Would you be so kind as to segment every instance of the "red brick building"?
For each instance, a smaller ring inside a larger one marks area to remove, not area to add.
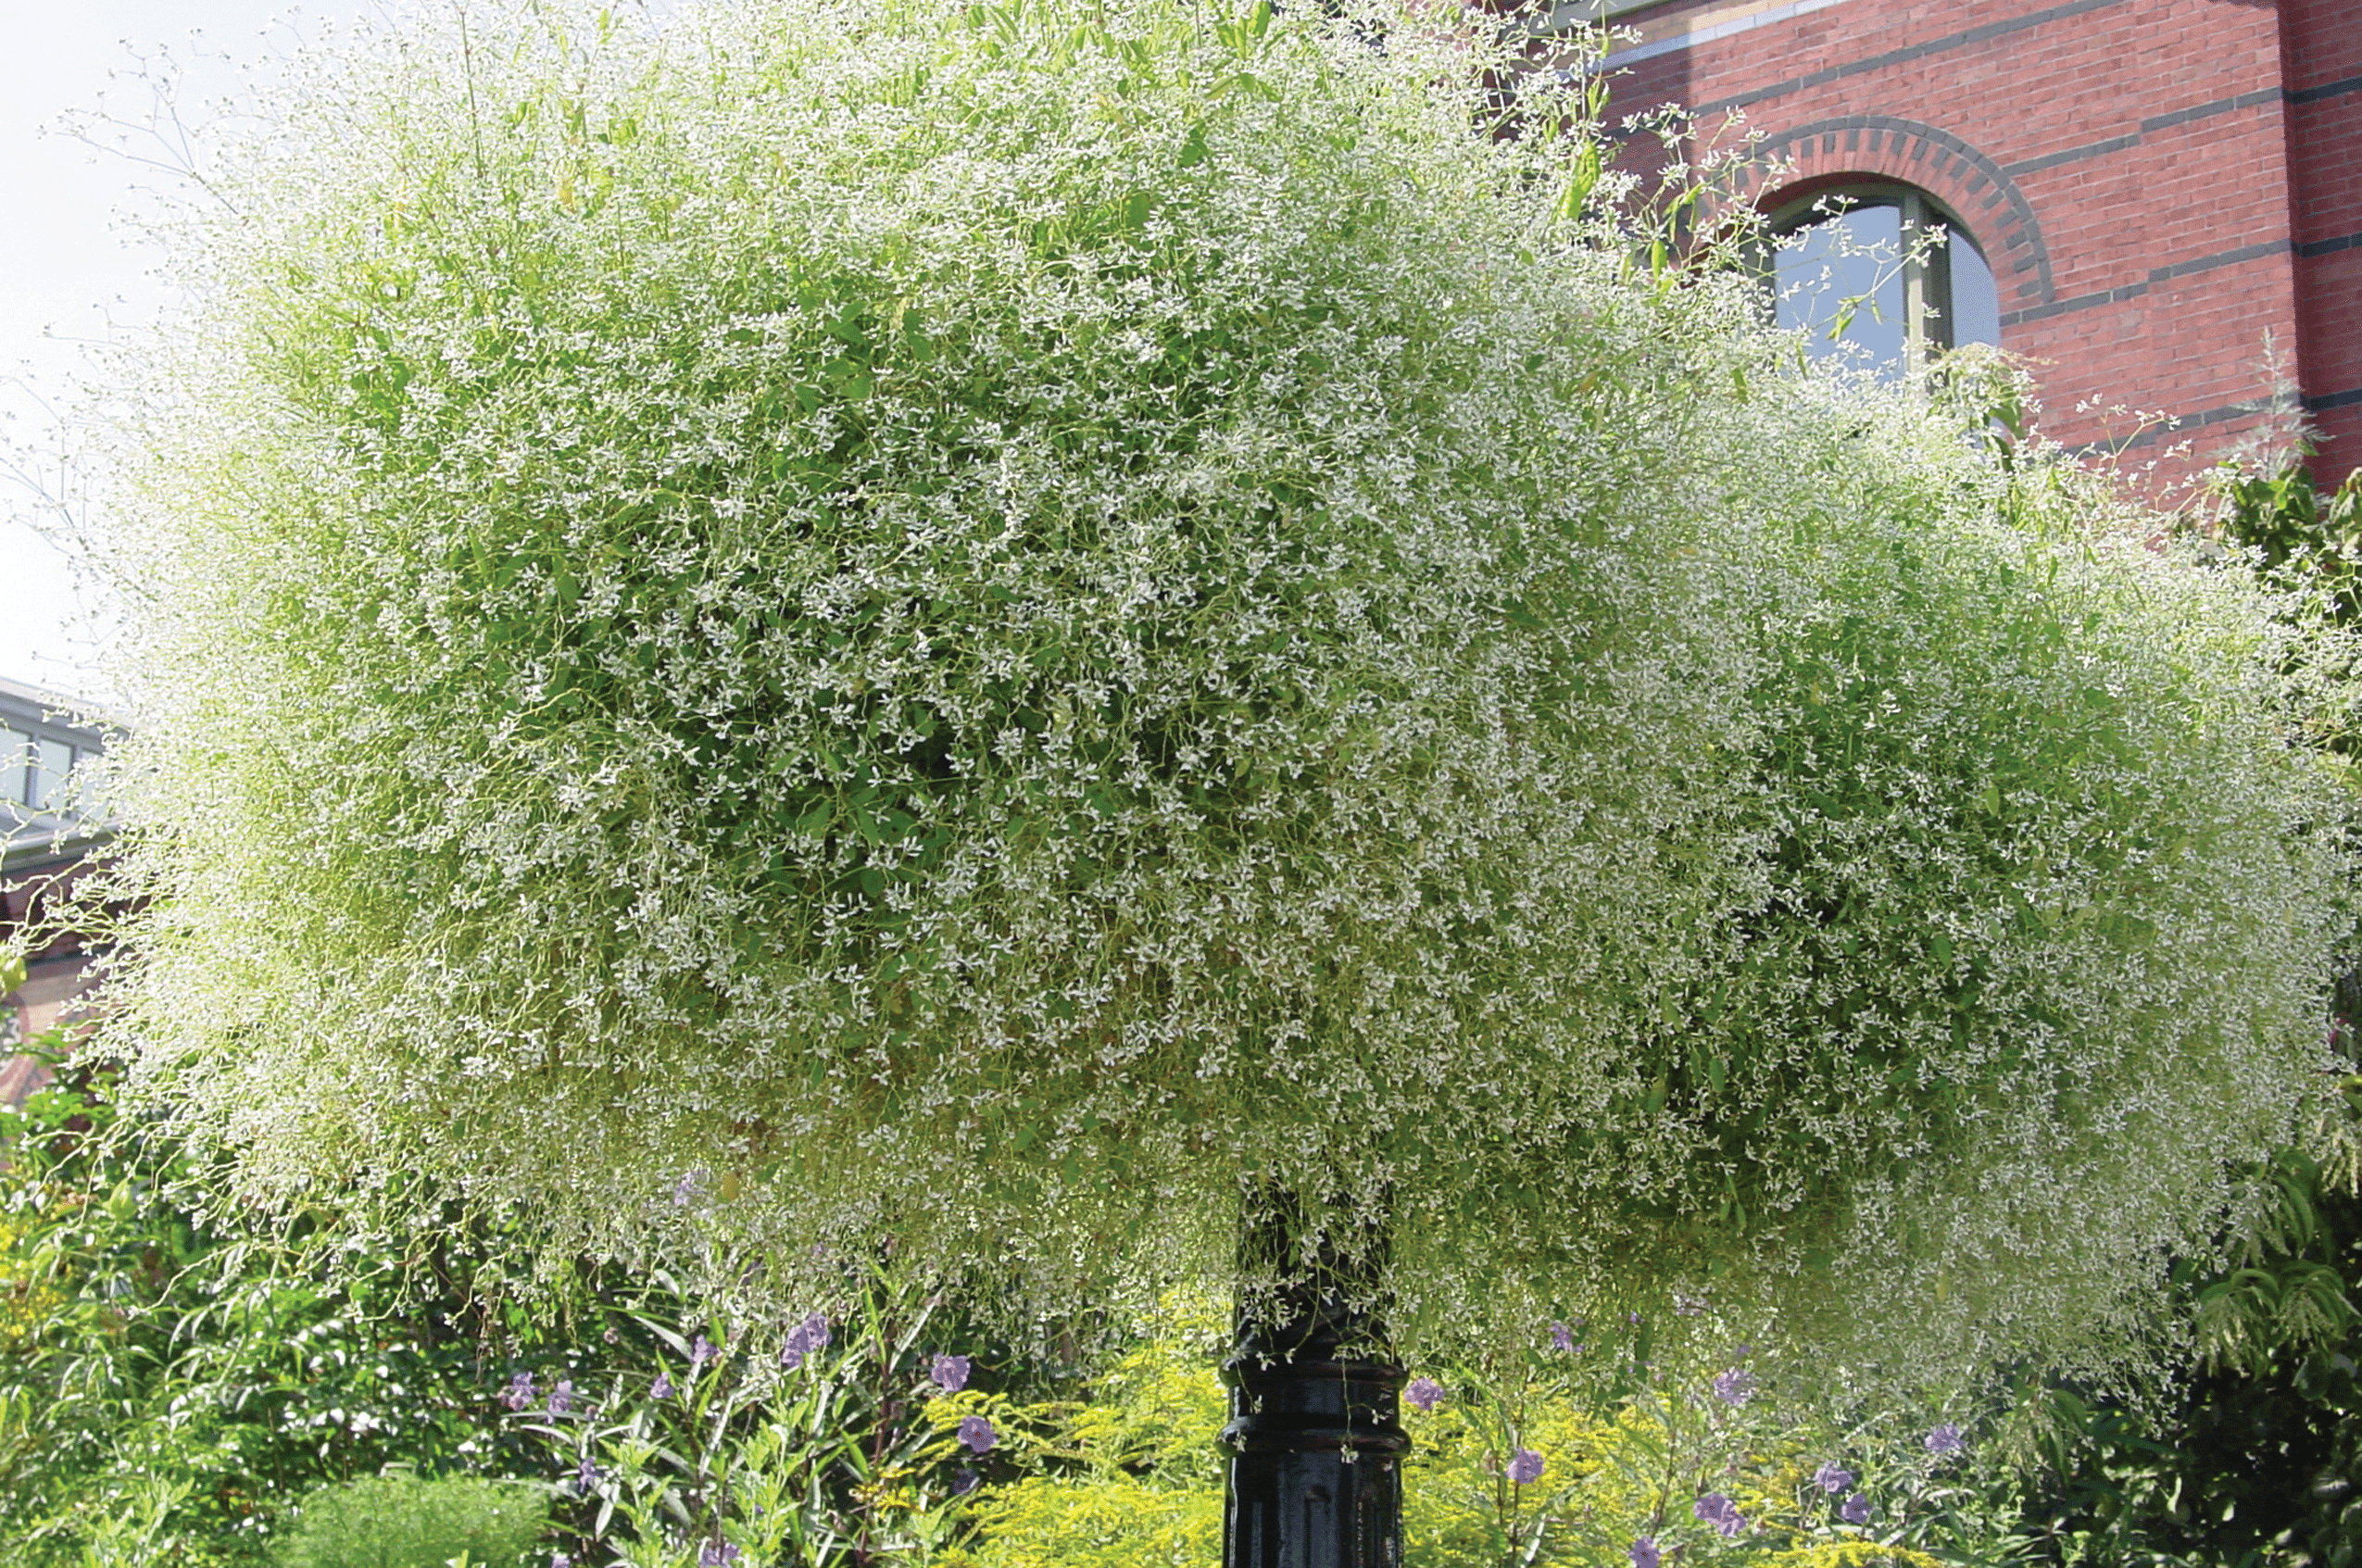
[[[1553,13],[1559,27],[1605,18],[1622,31],[1609,57],[1615,114],[1673,102],[1693,113],[1701,143],[1753,135],[1781,169],[1752,181],[1745,194],[1765,212],[1798,213],[1817,192],[1895,194],[1967,236],[1990,270],[1991,307],[1982,332],[2039,365],[2050,435],[2074,445],[2130,438],[2142,447],[2188,438],[2200,463],[2259,423],[2255,408],[2273,391],[2268,340],[2325,439],[2315,470],[2326,483],[2362,463],[2362,0],[1580,0]],[[2085,398],[2169,414],[2180,422],[2170,433],[2075,408]]]

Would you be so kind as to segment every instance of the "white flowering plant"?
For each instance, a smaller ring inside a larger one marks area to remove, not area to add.
[[[1530,76],[1501,120],[1514,46],[1439,16],[1149,0],[716,0],[645,12],[477,0],[306,56],[214,158],[180,248],[188,310],[142,353],[117,404],[107,552],[127,581],[142,726],[121,749],[120,946],[103,1027],[151,1091],[234,1149],[257,1196],[397,1169],[537,1220],[554,1251],[704,1257],[717,1288],[776,1304],[825,1300],[848,1254],[974,1286],[1021,1317],[1161,1278],[1228,1276],[1242,1183],[1329,1196],[1356,1219],[1327,1245],[1387,1237],[1382,1287],[1402,1344],[1659,1305],[1679,1286],[1777,1319],[1781,1354],[1928,1368],[2114,1354],[2153,1324],[2168,1249],[2205,1248],[2232,1200],[2224,1162],[2288,1127],[2315,1074],[2348,864],[2335,782],[2299,743],[2288,639],[2252,587],[2156,546],[2064,462],[1991,457],[1954,410],[1811,372],[1737,272],[1681,264],[1607,154],[1589,88]]]

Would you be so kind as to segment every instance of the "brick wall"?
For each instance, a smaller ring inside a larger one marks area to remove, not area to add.
[[[2322,469],[2341,472],[2362,464],[2362,4],[2356,0],[2287,0],[2282,8],[2287,132],[2294,178],[2292,197],[2299,288],[2302,376],[2315,417],[2327,436]]]
[[[2074,445],[2125,445],[2134,463],[2189,441],[2192,455],[2167,466],[2186,472],[2259,425],[2255,405],[2273,390],[2268,343],[2297,378],[2330,441],[2318,467],[2330,479],[2362,462],[2362,0],[1669,0],[1620,18],[1634,31],[1611,58],[1617,113],[1674,102],[1694,112],[1701,142],[1753,136],[1780,167],[1744,186],[1746,197],[1768,207],[1817,181],[1887,176],[1928,189],[1959,215],[1992,264],[2000,285],[2004,345],[2040,366],[2049,433]],[[2103,411],[2110,406],[2165,412],[2180,422],[2170,432]]]

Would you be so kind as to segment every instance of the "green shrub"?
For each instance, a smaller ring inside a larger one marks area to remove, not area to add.
[[[2035,1384],[2019,1396],[2033,1433],[2020,1534],[2036,1561],[2097,1568],[2243,1568],[2285,1562],[2351,1568],[2362,1561],[2362,1321],[2354,1298],[2362,1272],[2362,1078],[2351,1075],[2362,1053],[2362,974],[2348,970],[2336,987],[2332,1038],[2343,1075],[2300,1139],[2255,1159],[2242,1174],[2264,1198],[2244,1234],[2230,1238],[2221,1256],[2184,1258],[2177,1272],[2192,1312],[2197,1364],[2158,1399],[2136,1405],[2082,1386]],[[2253,572],[2280,593],[2284,616],[2362,625],[2362,470],[2331,490],[2318,488],[2304,461],[2313,448],[2303,441],[2269,463],[2221,470],[2216,515],[2201,527],[2223,546],[2226,570]],[[2348,656],[2300,671],[2322,688],[2311,742],[2350,768],[2362,761],[2362,668]]]
[[[177,1568],[241,1568],[262,1561],[288,1510],[320,1486],[396,1467],[425,1474],[553,1479],[574,1464],[572,1432],[558,1442],[502,1398],[521,1372],[551,1385],[646,1381],[666,1345],[649,1322],[678,1320],[682,1308],[660,1278],[588,1274],[529,1300],[501,1262],[517,1235],[460,1224],[407,1236],[371,1225],[368,1194],[324,1192],[295,1223],[259,1235],[244,1224],[171,1123],[142,1125],[118,1115],[113,1074],[82,1051],[19,1111],[0,1111],[0,1562],[11,1568],[78,1568],[92,1551],[109,1563],[155,1561]]]
[[[359,1479],[322,1489],[302,1503],[295,1531],[275,1554],[281,1568],[442,1568],[464,1552],[471,1567],[509,1568],[522,1561],[540,1537],[547,1516],[547,1497],[531,1486],[461,1478],[427,1479],[397,1474]]]
[[[691,1568],[717,1558],[769,1568],[925,1568],[967,1524],[966,1501],[998,1461],[961,1441],[963,1420],[992,1422],[1006,1411],[1002,1396],[966,1386],[971,1359],[933,1354],[943,1328],[938,1301],[888,1289],[873,1276],[842,1318],[816,1312],[781,1332],[735,1332],[726,1321],[647,1325],[667,1349],[634,1376],[582,1383],[562,1416],[528,1409],[523,1424],[548,1436],[565,1497],[555,1543],[571,1562],[645,1568]]]
[[[1806,1414],[1753,1383],[1753,1352],[1715,1324],[1699,1336],[1722,1339],[1723,1360],[1665,1361],[1647,1321],[1589,1336],[1535,1331],[1475,1364],[1436,1369],[1403,1411],[1413,1449],[1405,1474],[1405,1568],[1627,1568],[1644,1539],[1668,1562],[1731,1568],[1927,1568],[1968,1562],[1989,1568],[2029,1561],[2006,1536],[2015,1476],[1979,1433],[1930,1447],[1935,1414],[1870,1426]],[[993,1410],[1018,1475],[978,1497],[971,1532],[944,1560],[949,1568],[1200,1568],[1219,1559],[1224,1510],[1222,1457],[1214,1439],[1227,1411],[1214,1369],[1227,1339],[1221,1315],[1202,1304],[1161,1313],[1072,1400],[999,1403]],[[1698,1512],[1717,1494],[1744,1519],[1727,1536]],[[1540,1463],[1538,1475],[1514,1480],[1506,1462],[1522,1451]]]
[[[1162,1315],[1089,1384],[1087,1399],[1021,1404],[994,1412],[1021,1474],[978,1497],[974,1536],[948,1559],[958,1568],[1193,1568],[1220,1560],[1224,1510],[1222,1457],[1215,1438],[1226,1416],[1225,1399],[1213,1375],[1212,1353],[1222,1341],[1219,1315],[1200,1306]]]

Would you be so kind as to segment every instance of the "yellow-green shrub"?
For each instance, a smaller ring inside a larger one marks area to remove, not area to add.
[[[1219,1342],[1219,1318],[1207,1308],[1175,1307],[1094,1382],[1088,1401],[1032,1404],[990,1412],[1017,1461],[1032,1472],[978,1502],[976,1534],[950,1561],[958,1568],[1194,1568],[1221,1557],[1222,1470],[1215,1440],[1226,1411],[1211,1352]],[[957,1399],[938,1404],[936,1421],[954,1424],[969,1409]]]
[[[12,1353],[30,1345],[62,1300],[36,1255],[32,1238],[42,1230],[38,1215],[0,1212],[0,1354]]]
[[[1878,1537],[1894,1531],[1836,1523],[1833,1499],[1812,1485],[1815,1469],[1838,1450],[1825,1426],[1711,1399],[1708,1374],[1670,1374],[1670,1389],[1648,1382],[1615,1398],[1586,1400],[1570,1371],[1574,1359],[1519,1352],[1455,1380],[1455,1388],[1431,1410],[1405,1409],[1414,1450],[1406,1474],[1405,1538],[1407,1568],[1506,1568],[1506,1564],[1628,1568],[1631,1545],[1642,1537],[1685,1545],[1687,1560],[1766,1568],[1919,1568],[1941,1560]],[[1220,1557],[1223,1476],[1215,1439],[1226,1411],[1214,1367],[1223,1342],[1217,1314],[1201,1308],[1168,1311],[1076,1401],[992,1407],[991,1415],[1026,1474],[978,1502],[975,1532],[948,1561],[958,1568],[1197,1568]],[[1710,1488],[1730,1496],[1750,1526],[1727,1541],[1695,1520],[1694,1500]],[[1519,1486],[1505,1477],[1504,1460],[1521,1447],[1542,1456],[1541,1480]],[[948,1427],[974,1408],[965,1398],[940,1402],[932,1419]]]

